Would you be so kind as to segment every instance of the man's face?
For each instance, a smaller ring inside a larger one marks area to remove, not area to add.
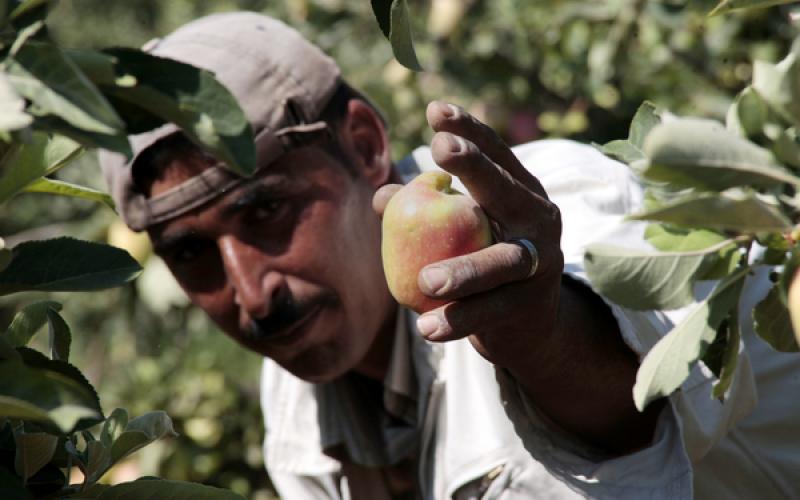
[[[299,377],[317,382],[331,379],[363,363],[379,332],[393,321],[395,305],[387,289],[380,259],[380,221],[370,207],[375,187],[361,175],[352,176],[339,161],[319,147],[307,146],[285,154],[262,176],[196,210],[151,228],[150,235],[156,248],[192,301],[203,309],[226,333],[250,349],[271,358]],[[206,167],[200,159],[172,160],[162,177],[151,186],[151,197],[172,188]]]

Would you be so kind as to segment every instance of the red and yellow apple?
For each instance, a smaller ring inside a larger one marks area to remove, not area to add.
[[[787,297],[787,302],[794,334],[799,345],[800,343],[800,271],[795,273],[789,286]]]
[[[492,240],[490,224],[484,212],[474,200],[451,187],[452,177],[444,171],[424,172],[399,190],[389,201],[384,210],[382,226],[382,255],[384,271],[390,291],[398,302],[420,313],[436,308],[446,302],[423,295],[418,285],[418,275],[423,268],[431,263],[474,252],[488,246]]]

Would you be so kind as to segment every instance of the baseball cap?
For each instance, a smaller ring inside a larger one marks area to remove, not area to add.
[[[208,70],[236,97],[254,132],[260,169],[276,159],[295,142],[298,135],[315,134],[328,131],[328,125],[318,117],[341,83],[339,68],[333,60],[287,25],[271,17],[251,12],[232,12],[215,14],[190,22],[163,38],[151,40],[142,49],[150,54],[183,62]],[[128,226],[137,231],[180,215],[213,199],[246,180],[220,165],[209,167],[200,174],[165,192],[150,198],[138,189],[134,179],[137,162],[148,148],[181,132],[176,125],[169,123],[154,130],[129,137],[133,153],[131,160],[118,153],[100,150],[100,164],[120,214]]]

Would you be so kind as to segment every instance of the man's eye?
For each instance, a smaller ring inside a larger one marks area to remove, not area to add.
[[[169,257],[172,262],[179,264],[187,264],[196,260],[202,256],[204,252],[208,250],[208,245],[198,241],[193,241],[189,242],[186,242],[179,245],[169,253]]]
[[[274,220],[282,216],[285,211],[288,207],[288,205],[284,200],[278,199],[273,199],[262,202],[258,205],[253,207],[249,215],[255,221],[262,221]]]

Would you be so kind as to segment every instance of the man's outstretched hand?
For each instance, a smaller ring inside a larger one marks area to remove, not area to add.
[[[631,392],[638,363],[635,355],[624,344],[614,319],[604,302],[580,284],[563,277],[563,255],[560,248],[561,220],[559,210],[549,199],[540,182],[519,161],[492,129],[452,104],[436,101],[428,105],[426,117],[435,134],[431,143],[433,159],[443,169],[458,177],[493,222],[496,243],[480,251],[430,264],[421,271],[417,281],[422,293],[448,303],[419,317],[417,327],[429,341],[450,341],[466,337],[483,357],[510,372],[540,408],[557,426],[609,451],[622,453],[644,446],[650,440],[660,405],[642,415],[634,410]],[[522,245],[507,242],[513,238],[525,238],[535,245],[540,259],[535,273],[530,277],[531,255]],[[399,186],[389,184],[376,193],[373,203],[379,215]]]

